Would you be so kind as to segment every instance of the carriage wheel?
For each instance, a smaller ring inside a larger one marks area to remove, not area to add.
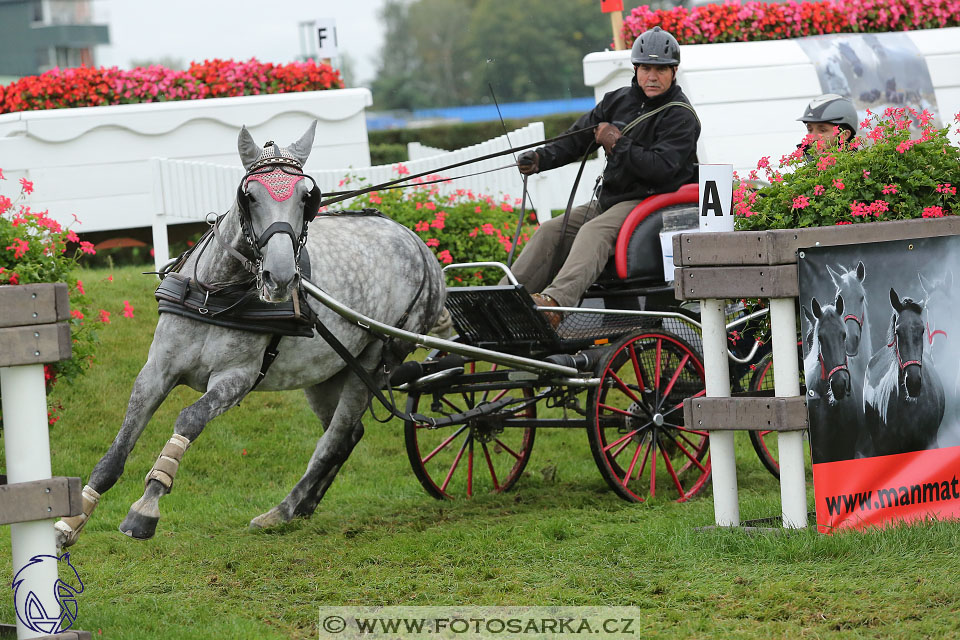
[[[688,343],[673,334],[662,332],[646,332],[627,337],[615,346],[599,365],[600,386],[590,390],[588,397],[588,435],[592,453],[604,479],[619,496],[631,502],[640,502],[658,495],[682,502],[691,498],[707,485],[710,474],[707,432],[684,427],[682,402],[684,398],[704,396],[705,392],[704,368],[699,355]]]
[[[779,469],[777,439],[777,432],[769,430],[760,430],[756,431],[749,431],[750,440],[762,464],[775,478],[779,479]],[[774,388],[774,382],[772,354],[767,353],[757,364],[750,381],[750,391],[770,390]]]
[[[520,477],[529,459],[535,436],[535,428],[502,427],[499,422],[488,418],[468,423],[437,428],[406,421],[404,426],[406,450],[414,472],[428,494],[438,499],[469,498],[478,493],[499,493],[509,490]],[[447,416],[463,412],[484,402],[492,402],[509,396],[531,398],[534,392],[531,388],[427,394],[411,393],[408,398],[407,413],[418,412],[431,417]],[[532,404],[513,413],[504,412],[501,417],[536,418],[536,407]],[[467,362],[465,373],[475,373],[476,362]]]

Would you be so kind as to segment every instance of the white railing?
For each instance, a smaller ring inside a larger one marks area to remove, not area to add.
[[[154,158],[150,161],[153,207],[153,241],[157,268],[170,259],[166,228],[170,224],[204,220],[209,213],[224,213],[235,200],[237,185],[245,173],[239,165],[224,165],[197,161]],[[452,182],[436,184],[441,194],[448,195],[462,189],[513,203],[522,196],[523,181],[513,165],[514,159],[510,154],[442,172],[443,177],[452,178]],[[445,151],[420,145],[411,145],[411,160],[402,163],[411,175],[480,157],[517,146],[539,142],[544,139],[543,122],[536,122],[502,136],[455,151]],[[574,164],[531,177],[528,184],[529,198],[541,219],[550,218],[550,211],[565,208],[578,166]],[[368,167],[308,171],[324,193],[386,182],[399,176],[397,164]],[[602,159],[588,160],[575,201],[579,203],[589,198],[597,176],[602,169]],[[502,169],[467,177],[462,176],[494,169]],[[350,183],[342,183],[348,175]]]

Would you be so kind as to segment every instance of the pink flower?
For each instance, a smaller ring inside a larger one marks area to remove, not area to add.
[[[845,187],[844,183],[839,179],[834,178],[832,182],[833,186],[839,190],[843,190]]]
[[[0,169],[0,180],[4,180],[6,179],[4,175],[3,176],[3,171],[1,167]]]
[[[426,246],[431,247],[435,247],[439,246],[440,242],[437,238],[430,238],[425,241]]]
[[[424,205],[420,202],[416,202],[415,204],[415,208],[416,210],[420,210],[423,206]]]
[[[800,195],[795,197],[793,201],[793,209],[802,209],[807,207],[810,203],[808,198],[804,195]]]
[[[886,195],[897,194],[898,190],[895,184],[888,184],[882,189],[882,193]]]
[[[943,217],[944,215],[942,207],[938,206],[932,206],[922,209],[922,217],[925,218]]]
[[[108,281],[111,282],[113,281],[113,276],[111,275],[110,274],[107,278]]]
[[[78,280],[77,279],[76,286],[77,290],[80,295],[85,295],[85,292],[82,281]]]
[[[415,227],[415,231],[420,232],[424,232],[429,230],[430,226],[426,221],[421,220],[416,223]]]
[[[369,199],[371,203],[375,204],[379,204],[383,201],[382,200],[379,196],[375,195],[371,195]]]
[[[481,228],[482,232],[486,235],[493,235],[495,231],[494,226],[490,223],[485,223]]]
[[[431,201],[432,202],[428,202],[424,205],[426,209],[431,210],[431,211],[436,210],[436,204]]]
[[[854,224],[850,221],[838,221],[834,224],[837,225],[843,225]]]
[[[99,312],[99,321],[105,324],[110,324],[110,312],[102,309]]]
[[[862,172],[864,180],[865,179],[869,176],[871,172],[867,170],[863,170]]]
[[[939,193],[948,194],[957,194],[956,186],[951,186],[951,183],[945,183],[943,184],[938,184],[935,190]]]
[[[453,259],[449,251],[450,250],[442,250],[437,256],[438,260],[444,264],[449,264],[453,262]]]
[[[820,186],[819,184],[814,186],[813,193],[815,195],[821,195],[825,192],[825,188],[821,185]]]
[[[26,241],[19,238],[14,238],[13,243],[5,248],[5,249],[14,251],[14,258],[18,259],[24,255],[28,251],[29,247],[29,243]]]
[[[480,206],[476,206],[474,211],[478,214],[482,212],[482,208]]]
[[[444,228],[445,224],[443,217],[438,216],[430,223],[430,227],[434,228],[438,230],[442,230]]]
[[[4,195],[0,194],[0,215],[12,208],[12,203],[11,199]]]
[[[84,320],[84,315],[81,311],[74,309],[70,311],[72,317],[80,320]]]
[[[398,163],[393,167],[396,172],[399,176],[407,175],[411,174],[409,170],[404,164]]]
[[[468,233],[469,238],[470,237],[476,237],[478,234],[479,230],[476,226],[473,230]]]
[[[92,255],[96,253],[93,244],[87,241],[82,241],[78,244],[80,244],[80,251],[88,254]]]
[[[502,203],[501,208],[503,211],[509,213],[514,211],[513,207],[507,203]]]
[[[823,171],[837,163],[836,159],[833,155],[827,154],[821,156],[817,161],[816,165],[818,170]]]
[[[123,316],[127,318],[134,318],[134,309],[130,304],[128,300],[124,300]]]
[[[764,169],[770,167],[770,156],[764,156],[758,161],[757,165],[757,169]]]
[[[30,194],[34,191],[34,186],[33,182],[29,181],[25,178],[21,178],[20,182],[22,189],[25,194]]]
[[[67,234],[66,239],[70,242],[76,243],[79,242],[79,238],[76,233],[71,230],[68,230]]]

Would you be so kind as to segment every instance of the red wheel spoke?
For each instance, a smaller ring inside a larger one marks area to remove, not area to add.
[[[489,452],[486,442],[481,442],[482,447],[487,464],[488,468],[490,472],[494,488],[495,491],[499,491],[500,487],[498,481],[491,458]]]
[[[674,470],[671,462],[665,448],[660,446],[660,450],[664,460],[667,470],[673,481],[681,497],[683,497],[685,492]]]
[[[638,480],[642,475],[649,457],[651,442],[646,443],[644,456],[641,464],[640,468],[637,473]]]
[[[469,443],[467,477],[467,496],[472,498],[472,483],[473,471],[474,445],[473,438],[469,438]]]
[[[629,417],[637,417],[636,414],[613,406],[602,403],[598,403],[600,408],[609,410],[611,412],[615,413]]]
[[[425,464],[440,451],[444,448],[467,428],[467,425],[462,425],[459,429],[445,440],[435,449],[429,454],[425,457],[421,459],[421,463]]]
[[[610,454],[610,457],[615,460],[626,447],[630,444],[631,440],[628,439],[623,441],[623,442],[615,451]]]
[[[502,448],[517,459],[519,460],[521,458],[520,454],[516,453],[505,444],[498,438],[494,438],[494,441]]]
[[[464,443],[461,447],[446,476],[444,481],[440,488],[440,492],[445,492],[446,488],[450,481],[471,439],[468,435]]]
[[[656,482],[656,450],[657,448],[656,435],[652,434],[650,443],[651,451],[651,463],[650,486],[650,490],[649,494],[651,498],[655,496]]]
[[[656,354],[655,358],[654,385],[655,389],[659,390],[660,386],[661,372],[662,344],[662,339],[657,339],[655,352]]]
[[[641,450],[643,448],[641,444],[638,444],[628,469],[627,470],[621,483],[624,488],[626,488],[632,474]]]
[[[663,397],[665,398],[669,396],[675,383],[686,364],[690,358],[690,354],[684,354],[684,355],[663,393]]]
[[[768,435],[774,432],[771,430],[767,430],[763,431],[759,431],[759,437],[764,438]]]
[[[626,440],[630,438],[637,433],[641,429],[637,429],[630,432],[620,438],[609,444],[605,447],[603,449],[604,452],[609,451],[609,449]]]
[[[643,371],[641,367],[633,344],[631,343],[628,348],[628,350],[632,362],[639,387],[641,392],[645,391],[645,385],[643,379]]]
[[[706,467],[701,464],[693,455],[684,448],[680,442],[674,439],[670,439],[684,455],[691,460],[692,463],[696,466],[702,471],[706,472]],[[661,447],[661,451],[665,453],[664,449]]]
[[[643,404],[642,402],[626,384],[621,379],[616,373],[608,369],[610,375],[621,389],[625,395],[626,395],[634,402],[641,405]]]
[[[703,442],[699,444],[693,442],[687,438],[683,431],[679,431],[677,435],[685,441],[691,447],[695,450],[699,449]]]

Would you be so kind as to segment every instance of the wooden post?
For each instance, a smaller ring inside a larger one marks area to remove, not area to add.
[[[623,23],[622,12],[620,11],[615,11],[610,13],[611,25],[613,33],[614,49],[617,50],[623,50],[626,48],[622,30]]]
[[[79,478],[74,482],[50,482],[51,472],[44,371],[43,364],[69,359],[72,353],[69,323],[69,298],[66,284],[58,283],[0,287],[0,383],[4,423],[4,440],[8,487],[0,495],[6,498],[0,512],[4,522],[11,522],[13,578],[34,556],[57,555],[53,518],[68,511],[80,512]],[[51,592],[58,578],[56,562],[40,562],[30,575],[31,584],[48,584]],[[34,638],[47,634],[31,630],[17,618],[17,639]],[[27,502],[22,509],[15,509],[23,500]],[[44,495],[47,505],[40,504]]]

